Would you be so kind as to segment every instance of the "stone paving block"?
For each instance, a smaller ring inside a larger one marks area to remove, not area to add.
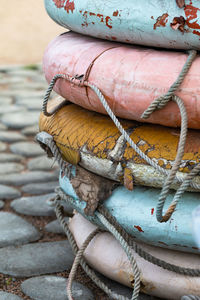
[[[56,187],[59,186],[59,182],[57,181],[49,183],[50,182],[42,183],[37,183],[24,185],[21,189],[24,192],[28,194],[35,195],[40,195],[54,192]]]
[[[0,162],[19,162],[23,160],[24,159],[23,156],[17,155],[18,154],[8,153],[0,153]]]
[[[31,299],[38,300],[66,300],[68,299],[66,290],[67,280],[64,278],[57,276],[40,276],[42,277],[37,277],[29,279],[28,279],[22,283],[21,288],[24,294],[28,295]],[[81,284],[75,281],[74,281],[72,285],[72,293],[73,299],[80,300],[93,300],[95,299],[93,294],[88,288]]]
[[[11,143],[15,142],[22,141],[26,140],[26,137],[20,133],[15,131],[7,131],[3,130],[5,131],[0,131],[0,141],[5,142]]]
[[[57,234],[64,234],[65,236],[65,233],[60,224],[58,220],[55,220],[51,222],[46,225],[45,228],[46,231],[49,232]],[[65,221],[68,222],[69,220],[69,218],[67,217],[65,217]]]
[[[3,174],[18,173],[24,170],[24,165],[23,165],[19,163],[11,162],[7,162],[9,163],[0,163],[0,172],[1,176]]]
[[[53,198],[55,198],[56,194],[54,193],[50,193],[52,194],[49,194],[41,196],[37,196],[23,197],[12,201],[11,206],[16,212],[26,215],[37,216],[53,216],[55,215],[54,208],[50,206],[49,206],[47,201]]]
[[[9,293],[1,291],[0,292],[0,300],[24,300],[22,298],[16,295]]]
[[[32,157],[42,155],[44,152],[39,145],[35,142],[19,142],[11,145],[10,148],[11,152],[21,155],[25,157]]]
[[[62,272],[71,268],[74,258],[71,248],[68,241],[61,241],[57,242],[52,242],[34,243],[16,247],[12,246],[0,249],[0,273],[1,273],[16,277],[28,277],[59,272]]]
[[[2,115],[7,114],[13,113],[20,112],[24,111],[25,114],[26,108],[21,106],[21,107],[14,105],[0,105],[0,119]]]
[[[3,175],[0,175],[0,184],[4,184],[18,186],[31,183],[46,182],[59,180],[57,174],[47,172],[39,171],[33,171],[31,172],[19,173]]]
[[[22,129],[21,133],[27,136],[34,136],[39,132],[39,128],[37,123],[36,125],[26,127],[23,129]]]
[[[0,248],[3,247],[25,244],[29,243],[30,242],[37,241],[41,236],[41,235],[35,227],[20,217],[14,214],[6,212],[0,212]]]
[[[45,155],[31,159],[28,163],[28,169],[31,170],[51,170],[56,167],[58,167],[58,163],[53,160],[55,159],[49,158]],[[43,152],[44,154],[44,149]]]
[[[43,99],[41,98],[35,98],[34,100],[34,98],[30,101],[25,100],[27,99],[21,98],[23,99],[18,98],[17,101],[17,105],[20,106],[25,107],[29,110],[37,110],[41,111],[42,109]]]
[[[45,91],[46,89],[47,91],[48,85],[48,84],[44,82],[27,81],[23,81],[25,82],[16,83],[12,83],[10,86],[11,89],[16,91],[19,90],[25,90],[32,91],[30,90],[34,91],[36,90],[41,91],[39,90],[43,91],[43,95],[44,97]],[[43,97],[41,97],[41,99],[42,101]]]
[[[0,208],[1,210],[4,206],[4,202],[0,200]]]
[[[0,199],[4,199],[5,200],[9,199],[13,199],[17,198],[21,196],[21,192],[18,190],[12,187],[7,186],[5,185],[1,185],[0,183]]]
[[[19,89],[15,90],[11,89],[4,89],[6,90],[1,90],[1,97],[9,97],[14,98],[14,102],[15,101],[19,98],[26,98],[28,102],[29,101],[33,98],[40,97],[43,99],[44,93],[44,91],[36,91],[24,89],[20,90]]]
[[[38,123],[39,118],[39,114],[36,112],[32,112],[24,111],[26,112],[22,112],[10,113],[6,114],[1,118],[1,122],[9,128],[18,129],[22,129],[28,126],[30,126]]]

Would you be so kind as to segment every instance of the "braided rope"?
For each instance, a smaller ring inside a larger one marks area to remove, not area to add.
[[[109,289],[106,284],[101,281],[98,277],[94,271],[89,267],[84,258],[80,258],[80,264],[83,269],[86,273],[96,285],[104,291],[107,295],[113,299],[118,300],[129,300],[128,298],[118,294]],[[76,242],[70,230],[66,221],[65,221],[62,207],[59,202],[60,202],[61,197],[60,199],[59,193],[54,201],[55,206],[55,210],[58,221],[59,219],[60,224],[64,231],[68,239],[72,249],[75,254],[77,254],[78,250],[79,250],[77,246]],[[68,200],[71,204],[74,200],[70,197],[66,195],[65,199],[64,200],[68,199]],[[55,190],[58,191],[58,189]]]
[[[138,268],[134,257],[128,244],[122,236],[117,230],[107,219],[105,219],[107,218],[97,211],[96,211],[95,215],[97,216],[99,220],[103,225],[116,239],[120,244],[124,250],[129,260],[132,267],[134,278],[134,285],[133,294],[131,300],[135,300],[138,299],[139,294],[140,290],[140,272]]]
[[[164,184],[161,192],[159,198],[156,211],[156,216],[158,221],[161,222],[167,222],[171,216],[175,209],[178,201],[178,199],[175,200],[171,203],[164,216],[162,216],[162,212],[164,204],[168,194],[170,187],[173,182],[177,172],[179,168],[184,154],[184,150],[187,136],[187,113],[184,105],[181,99],[177,96],[172,96],[172,100],[176,102],[179,107],[181,114],[181,129],[180,136],[177,153],[171,170]]]
[[[134,240],[124,229],[116,220],[114,216],[110,214],[110,212],[104,207],[99,205],[98,209],[109,221],[112,225],[116,227],[118,231],[119,232],[138,255],[143,258],[147,261],[151,263],[169,271],[177,273],[182,275],[194,277],[200,276],[200,269],[194,269],[181,267],[173,264],[168,263],[160,259],[159,259],[143,250],[142,247],[137,244]]]
[[[181,267],[173,264],[168,263],[160,259],[159,259],[143,250],[141,246],[137,245],[137,244],[134,240],[124,229],[116,220],[114,216],[110,214],[110,212],[104,207],[99,205],[98,210],[112,225],[113,225],[126,241],[133,249],[136,253],[147,261],[160,267],[169,271],[173,272],[187,276],[195,277],[200,276],[200,269],[194,269]],[[59,186],[55,191],[60,198],[64,200],[69,202],[73,207],[74,204],[74,199],[66,194]]]
[[[67,289],[67,293],[69,300],[73,300],[72,295],[72,283],[75,277],[76,272],[79,264],[80,264],[81,259],[85,250],[93,238],[100,232],[102,232],[102,230],[98,228],[91,233],[89,235],[84,242],[80,248],[77,253],[71,269],[68,279]]]
[[[170,171],[166,170],[165,169],[161,167],[151,159],[139,149],[139,148],[132,140],[124,129],[121,124],[112,111],[109,106],[100,90],[95,86],[94,85],[89,83],[84,83],[87,85],[94,91],[103,105],[108,114],[113,121],[116,126],[125,139],[130,145],[134,150],[134,151],[138,153],[142,159],[144,159],[147,163],[153,167],[158,171],[163,174],[168,176],[170,173]],[[200,189],[200,185],[195,183],[196,182],[192,182],[191,181],[190,186],[196,189]],[[179,183],[183,183],[183,179],[176,175],[175,177]],[[182,110],[183,108],[183,102],[180,107],[180,111],[183,112]],[[177,102],[178,105],[182,102],[178,101]],[[176,101],[177,98],[175,96],[174,100]]]
[[[57,79],[62,78],[67,80],[68,78],[68,76],[63,74],[57,74],[51,81],[49,86],[45,94],[43,103],[42,110],[45,116],[52,116],[54,114],[68,103],[70,102],[67,100],[65,100],[61,103],[55,108],[50,112],[47,111],[47,106],[49,99],[50,95],[57,80]]]
[[[156,109],[160,109],[164,107],[171,99],[174,93],[182,83],[190,68],[193,62],[197,55],[197,51],[195,50],[190,50],[189,53],[189,55],[186,62],[183,67],[176,81],[171,86],[166,94],[154,100],[150,105],[144,112],[141,117],[142,118],[147,119]]]
[[[65,171],[66,175],[70,176],[70,164],[63,160],[62,156],[52,136],[46,132],[42,131],[44,132],[39,132],[36,136],[36,140],[40,143],[38,144],[43,144],[49,147],[50,150],[52,154],[55,158],[59,165],[62,171]]]

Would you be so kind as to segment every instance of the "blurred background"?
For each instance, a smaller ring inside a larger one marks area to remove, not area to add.
[[[0,15],[0,22],[1,26],[0,33],[0,64],[29,64],[41,62],[44,50],[48,43],[57,35],[65,31],[65,30],[52,21],[45,11],[43,0],[1,0]]]

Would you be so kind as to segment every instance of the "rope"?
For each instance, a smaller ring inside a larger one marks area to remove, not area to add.
[[[66,171],[65,172],[68,177],[70,176],[70,167],[71,165],[65,161],[63,159],[58,147],[57,146],[51,135],[43,131],[44,132],[39,132],[36,136],[36,138],[37,142],[41,145],[42,149],[44,144],[45,145],[50,149],[51,153],[55,158],[57,161],[62,171]],[[43,150],[47,150],[46,148]]]
[[[169,271],[173,272],[187,276],[195,277],[200,276],[200,269],[196,269],[186,268],[171,264],[159,259],[143,250],[141,246],[137,245],[135,241],[133,239],[123,228],[110,213],[105,207],[99,205],[98,210],[112,225],[113,225],[124,239],[132,248],[136,253],[147,261],[160,267]],[[67,201],[73,206],[74,203],[74,199],[66,194],[65,193],[61,188],[56,188],[56,192],[59,197],[64,200]]]
[[[182,275],[194,277],[200,276],[200,269],[194,269],[181,267],[173,264],[168,263],[160,259],[159,259],[143,250],[142,247],[137,244],[134,240],[124,229],[116,220],[114,216],[111,215],[109,211],[102,206],[99,206],[98,209],[109,221],[112,225],[116,227],[118,231],[138,255],[143,258],[147,261],[151,263],[169,271],[177,273]]]
[[[63,107],[70,101],[66,100],[65,100],[61,103],[55,108],[50,112],[47,111],[47,106],[49,99],[50,95],[57,80],[59,78],[67,79],[66,76],[66,75],[57,74],[52,80],[45,94],[43,104],[42,110],[45,116],[51,116],[61,109]]]
[[[156,109],[160,109],[164,107],[171,99],[171,98],[177,90],[182,83],[190,68],[195,58],[196,58],[197,52],[196,50],[190,50],[189,53],[189,55],[186,62],[183,67],[176,81],[171,86],[166,94],[154,100],[150,105],[144,112],[141,117],[145,119],[147,119]]]
[[[67,291],[68,298],[69,300],[73,300],[72,295],[72,283],[75,277],[76,272],[79,264],[80,264],[81,259],[85,250],[91,241],[98,233],[102,231],[98,228],[92,232],[86,239],[80,248],[77,253],[73,264],[68,278]]]
[[[140,273],[138,268],[134,257],[128,244],[122,236],[117,230],[102,214],[97,211],[96,211],[95,215],[97,216],[99,220],[103,225],[116,239],[120,244],[126,253],[132,267],[134,278],[134,285],[133,294],[131,300],[137,300],[139,295],[140,289]]]
[[[80,258],[80,264],[83,269],[86,273],[96,285],[104,291],[107,295],[113,299],[120,300],[130,300],[128,298],[118,294],[109,289],[106,284],[101,281],[93,270],[86,263],[84,258]],[[65,221],[62,207],[59,202],[60,202],[61,197],[60,199],[59,193],[54,201],[55,206],[55,210],[58,221],[59,219],[60,224],[64,231],[67,237],[72,249],[76,256],[76,253],[77,255],[79,249],[78,248],[75,240],[70,230],[66,221]],[[65,200],[68,199],[68,201],[72,203],[73,199],[70,197],[66,195]]]

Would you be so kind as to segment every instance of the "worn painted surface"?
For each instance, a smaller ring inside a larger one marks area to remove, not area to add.
[[[107,1],[91,0],[45,0],[46,9],[50,17],[62,26],[79,33],[110,40],[143,45],[177,49],[192,49],[190,48],[200,49],[200,4],[198,0],[186,0],[184,5],[177,5],[175,0],[164,1],[156,0],[152,1],[140,0],[126,0],[122,1],[112,0]],[[181,29],[179,25],[173,27],[174,19],[182,17],[184,21],[184,25]]]
[[[83,81],[92,83],[98,87],[103,94],[110,107],[117,116],[128,119],[144,122],[160,124],[166,126],[178,127],[181,123],[180,113],[177,104],[172,101],[167,104],[164,108],[157,110],[147,119],[142,119],[141,115],[156,98],[165,95],[168,91],[170,87],[177,79],[188,57],[188,53],[177,51],[168,51],[151,49],[105,41],[88,37],[73,32],[69,32],[56,38],[50,43],[45,52],[43,62],[43,67],[46,79],[49,83],[56,74],[66,74],[72,77],[85,75]],[[194,61],[182,84],[175,93],[178,96],[183,100],[188,114],[188,128],[200,129],[200,56],[197,56]],[[88,87],[82,86],[78,80],[70,82],[64,79],[59,79],[56,83],[54,89],[57,93],[70,101],[90,110],[96,111],[105,114],[107,114],[97,95]]]
[[[194,209],[198,207],[200,199],[200,193],[185,193],[177,206],[177,208],[169,222],[165,223],[159,223],[156,219],[155,210],[160,192],[160,190],[151,188],[141,187],[135,187],[133,191],[129,191],[123,187],[117,187],[109,198],[104,201],[104,205],[115,218],[118,222],[127,232],[138,240],[142,241],[155,246],[188,252],[199,253],[200,247],[199,249],[193,236],[192,224],[192,213]],[[60,186],[65,192],[74,198],[73,207],[94,223],[98,224],[96,217],[87,217],[84,213],[85,202],[79,199],[69,180],[66,176],[61,175],[59,180]],[[171,191],[167,199],[165,207],[168,207],[174,194]]]
[[[72,104],[64,107],[51,117],[46,117],[41,113],[39,124],[40,131],[45,131],[52,135],[65,160],[73,164],[79,164],[93,172],[105,177],[124,183],[127,188],[132,189],[133,183],[157,187],[161,187],[165,178],[153,168],[147,165],[147,163],[125,142],[120,133],[109,117],[93,112],[84,109],[78,106]],[[171,168],[176,155],[180,131],[176,129],[154,125],[144,124],[126,120],[121,120],[123,126],[134,142],[148,157],[152,159],[165,169]],[[200,160],[200,136],[199,131],[189,130],[185,149],[185,153],[182,160],[179,175],[184,177],[184,173],[189,172]],[[48,107],[49,111],[53,107],[58,104],[58,100],[56,99],[51,101]],[[194,181],[200,183],[200,179],[198,175]],[[173,187],[177,188],[177,181]]]
[[[133,251],[136,262],[141,274],[141,291],[147,294],[156,296],[165,299],[172,299],[174,300],[181,299],[181,296],[191,294],[196,295],[200,295],[200,277],[193,277],[181,275],[165,270],[150,263],[140,257]],[[131,281],[134,282],[134,277],[132,268],[124,251],[120,245],[110,233],[100,233],[91,241],[84,253],[85,258],[90,265],[99,272],[110,278],[128,286],[132,286]],[[199,255],[183,253],[176,251],[168,250],[146,245],[142,243],[136,243],[149,253],[163,260],[182,267],[191,268],[200,268],[200,264]],[[80,248],[90,233],[95,230],[96,227],[77,213],[70,221],[69,225],[78,246]]]

